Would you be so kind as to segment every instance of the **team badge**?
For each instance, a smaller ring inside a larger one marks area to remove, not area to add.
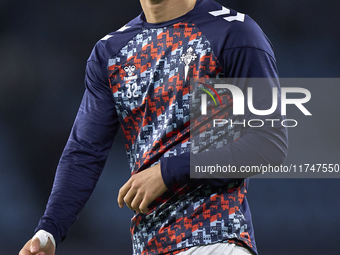
[[[197,55],[192,47],[189,47],[187,50],[187,52],[181,56],[181,60],[185,65],[185,80],[187,80],[187,76],[189,71],[190,65],[197,57]]]

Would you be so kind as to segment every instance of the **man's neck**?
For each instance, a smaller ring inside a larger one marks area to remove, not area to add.
[[[148,23],[159,23],[171,20],[182,16],[194,8],[196,0],[140,0],[142,8],[144,12],[146,19]]]

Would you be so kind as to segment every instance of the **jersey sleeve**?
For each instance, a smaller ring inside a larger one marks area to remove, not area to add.
[[[91,195],[94,188],[103,169],[115,135],[119,128],[119,123],[114,104],[105,69],[95,61],[89,59],[86,69],[85,85],[86,89],[69,138],[58,165],[52,191],[47,204],[45,212],[38,225],[35,231],[42,229],[51,233],[58,244],[65,238],[71,226],[76,220],[80,212]]]
[[[238,140],[220,148],[195,154],[189,153],[185,153],[172,158],[161,158],[161,165],[162,176],[167,187],[171,187],[175,183],[182,185],[186,183],[195,182],[201,184],[209,184],[215,186],[223,186],[236,179],[224,178],[215,178],[190,179],[190,166],[217,165],[229,165],[237,167],[266,164],[277,165],[281,164],[287,156],[288,141],[287,130],[281,126],[272,127],[270,123],[263,121],[267,124],[260,128],[244,128],[242,136]],[[263,50],[251,47],[240,47],[238,48],[227,49],[222,52],[224,61],[225,76],[230,78],[231,84],[237,85],[242,91],[247,91],[246,89],[250,84],[252,79],[239,79],[239,77],[255,78],[266,78],[260,87],[256,88],[256,94],[261,95],[254,97],[253,104],[257,106],[257,109],[270,109],[272,98],[268,93],[274,87],[279,87],[278,74],[274,58],[269,54]],[[252,114],[248,109],[245,109],[245,119],[276,119],[283,120],[284,116],[281,116],[280,101],[276,111],[268,116],[260,116]]]

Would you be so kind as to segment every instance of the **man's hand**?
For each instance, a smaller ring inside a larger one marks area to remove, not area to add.
[[[119,207],[123,207],[125,202],[127,206],[131,209],[144,214],[148,214],[148,205],[152,202],[158,197],[162,195],[167,189],[162,177],[161,172],[160,164],[157,164],[139,173],[135,174],[123,185],[119,191],[118,200]]]
[[[33,239],[35,240],[30,239],[25,245],[19,253],[19,255],[54,255],[55,253],[55,248],[53,244],[49,238],[46,244],[43,248],[40,248],[40,241],[37,237]]]

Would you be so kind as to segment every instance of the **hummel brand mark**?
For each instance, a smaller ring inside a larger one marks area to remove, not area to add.
[[[124,77],[124,81],[128,81],[130,80],[137,79],[137,75],[131,76],[133,75],[135,70],[136,70],[136,66],[134,65],[128,65],[130,66],[126,66],[125,65],[124,70],[127,74],[130,77]]]
[[[209,12],[209,14],[210,14],[216,17],[222,15],[230,14],[230,9],[228,9],[222,6],[222,10],[214,11]]]
[[[100,40],[105,41],[114,36],[112,35],[107,35]]]
[[[189,66],[197,57],[197,55],[192,47],[190,47],[187,49],[187,53],[182,55],[181,57],[181,61],[185,64],[185,80],[187,80],[187,78],[188,72],[190,67]]]
[[[245,14],[237,12],[236,16],[234,16],[224,17],[225,20],[229,22],[236,21],[244,22],[245,18]],[[219,16],[226,15],[230,14],[230,9],[223,7],[222,6],[222,10],[212,11],[208,13],[216,17]]]

